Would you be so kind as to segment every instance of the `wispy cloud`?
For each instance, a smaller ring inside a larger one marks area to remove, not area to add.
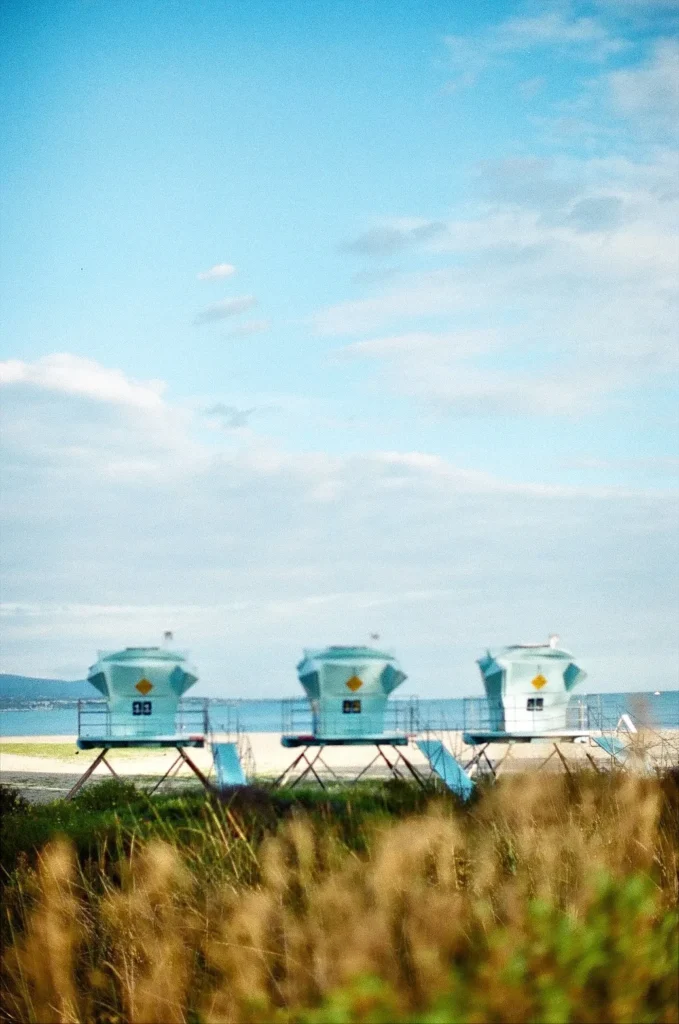
[[[496,332],[489,330],[475,330],[471,331],[428,332],[423,331],[368,339],[352,343],[338,350],[336,358],[379,358],[399,355],[418,356],[427,356],[435,352],[445,352],[466,356],[488,351],[498,344]]]
[[[230,429],[240,429],[248,426],[250,417],[256,412],[256,408],[243,409],[220,402],[219,402],[205,409],[204,414],[207,418],[215,419],[219,422],[221,426]]]
[[[476,307],[481,299],[470,281],[467,287],[455,270],[444,269],[426,273],[402,274],[395,278],[389,288],[372,297],[338,303],[319,312],[314,319],[316,330],[322,335],[348,335],[380,330],[386,325],[395,322],[403,323],[420,317],[444,315]]]
[[[642,65],[612,72],[608,78],[613,103],[618,112],[638,118],[650,119],[655,123],[660,123],[671,131],[676,139],[679,123],[679,42],[675,39],[661,39],[656,42],[649,58]]]
[[[433,271],[400,274],[364,298],[335,304],[316,315],[317,332],[334,336],[371,334],[339,349],[336,357],[381,359],[380,388],[386,379],[394,391],[435,407],[465,414],[508,413],[525,417],[583,415],[602,408],[613,396],[642,391],[677,370],[676,321],[679,314],[679,196],[674,159],[666,152],[647,164],[621,160],[573,160],[556,164],[541,160],[512,160],[484,166],[478,182],[484,198],[475,215],[451,221],[425,245],[428,253],[454,257],[450,266]]]
[[[542,75],[525,80],[518,85],[518,91],[525,100],[530,100],[537,96],[545,87],[547,81],[546,76]]]
[[[404,218],[380,223],[354,239],[343,244],[341,248],[347,251],[373,256],[385,254],[389,255],[400,250],[416,246],[430,240],[446,230],[446,225],[440,221],[410,220]]]
[[[492,33],[495,47],[499,50],[508,52],[529,50],[538,47],[554,47],[583,48],[583,54],[587,59],[598,60],[613,53],[617,53],[626,48],[625,41],[613,36],[608,28],[598,18],[570,16],[567,12],[557,10],[544,12],[535,16],[511,18],[500,24]]]
[[[255,297],[251,295],[247,295],[229,299],[225,299],[210,305],[197,314],[194,320],[194,324],[201,325],[220,321],[239,314],[255,306],[257,301]]]
[[[220,280],[231,276],[235,273],[236,269],[234,265],[227,263],[221,263],[213,266],[208,270],[198,273],[198,280]]]
[[[270,328],[270,321],[264,319],[248,321],[228,331],[225,336],[235,338],[242,337],[246,337],[260,333],[267,332]]]
[[[602,62],[628,48],[628,43],[613,32],[599,17],[575,16],[564,10],[551,10],[532,16],[514,17],[488,27],[485,31],[475,34],[446,36],[445,41],[451,65],[456,75],[455,79],[448,83],[447,92],[474,85],[485,71],[502,63],[511,55],[540,50],[551,50],[585,62]],[[543,84],[541,78],[533,78],[539,88]]]
[[[603,458],[591,456],[585,456],[573,457],[565,461],[565,465],[597,471],[618,470],[632,470],[636,472],[640,471],[647,474],[672,474],[679,482],[679,456],[657,455],[653,456],[630,458]]]

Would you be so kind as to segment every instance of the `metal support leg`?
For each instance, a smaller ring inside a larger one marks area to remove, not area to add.
[[[295,769],[301,760],[305,759],[305,754],[308,747],[303,750],[276,780],[271,784],[271,788],[275,788],[282,784],[287,775]]]
[[[306,750],[303,756],[307,764],[307,767],[290,785],[291,790],[300,782],[311,772],[323,790],[326,788],[320,777],[315,770],[314,765],[321,755],[322,747],[319,747],[318,751],[311,761],[306,757]]]
[[[409,771],[417,783],[423,788],[425,788],[425,783],[418,772],[405,756],[399,748],[393,747],[394,750],[398,758],[403,761]]]
[[[75,784],[66,796],[66,800],[72,799],[81,788],[100,763],[104,762],[111,772],[111,767],[106,760],[105,756],[110,748],[103,748],[94,761],[86,771]]]
[[[177,748],[181,758],[185,761],[204,786],[206,790],[210,791],[210,785],[209,781],[202,771],[195,764],[188,755],[183,747],[179,747]]]
[[[353,781],[355,783],[359,781],[370,769],[380,757],[379,746],[378,748],[378,752],[373,758],[369,764],[357,775]]]
[[[102,756],[102,761],[106,766],[114,777],[119,778],[118,774],[115,771],[105,756],[103,758]]]
[[[482,754],[495,780],[497,777],[497,773],[494,764],[490,760],[487,754],[487,747],[483,750]]]
[[[487,755],[487,750],[491,743],[485,743],[479,752],[474,755],[471,759],[464,767],[464,771],[468,774],[472,767],[476,766],[478,775],[480,768],[480,764],[481,758],[484,758],[494,779],[497,775],[495,767]]]
[[[510,757],[512,749],[512,745],[508,743],[507,751],[493,767],[492,770],[496,779],[499,775],[500,769],[502,766]]]
[[[156,784],[149,792],[149,795],[153,795],[159,788],[166,779],[168,779],[175,768],[182,763],[182,758],[180,754],[178,754],[177,758],[173,761],[171,766]]]
[[[389,768],[391,772],[394,777],[399,778],[401,777],[399,771],[395,768],[395,764],[392,764],[386,756],[382,747],[378,744],[378,751],[379,755],[385,762]]]
[[[553,750],[548,756],[538,767],[538,771],[542,769],[551,759],[557,751],[556,744]]]
[[[323,758],[319,755],[319,757],[315,759],[314,763],[318,762],[333,778],[335,781],[340,782],[342,781],[341,777],[328,765]]]
[[[554,744],[554,748],[561,761],[564,768],[569,777],[572,778],[572,773],[563,754],[562,753],[557,744]]]
[[[484,754],[490,744],[486,743],[478,752],[474,754],[464,767],[465,773],[476,764],[477,770],[478,768],[480,759]],[[488,760],[487,755],[485,760]]]

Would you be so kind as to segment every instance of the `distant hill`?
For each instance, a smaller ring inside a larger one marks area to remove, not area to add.
[[[52,679],[43,679],[10,674],[0,674],[0,702],[27,700],[65,700],[92,699],[100,696],[92,685],[84,681],[67,681]]]

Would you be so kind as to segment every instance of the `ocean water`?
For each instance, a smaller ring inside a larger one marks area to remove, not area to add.
[[[241,731],[279,733],[283,731],[306,732],[312,727],[308,704],[304,698],[283,701],[274,699],[252,700],[189,698],[184,702],[187,708],[201,708],[207,703],[210,725],[214,731],[230,731],[238,727]],[[651,692],[627,693],[585,694],[572,698],[574,711],[579,704],[590,712],[590,722],[594,728],[598,721],[607,728],[614,727],[622,713],[629,713],[637,720],[656,728],[679,728],[679,690],[668,690],[655,695]],[[0,736],[61,735],[75,735],[78,731],[78,702],[35,702],[6,702],[0,709]],[[463,729],[465,698],[433,699],[394,699],[388,703],[387,729]]]

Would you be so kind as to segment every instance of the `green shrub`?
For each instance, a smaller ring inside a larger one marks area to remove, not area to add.
[[[0,784],[0,820],[6,816],[26,809],[28,803],[17,788]]]
[[[113,784],[106,807],[103,786],[89,798],[10,813],[16,827],[15,859],[5,879],[2,945],[4,949],[0,1018],[15,1021],[128,1021],[132,1024],[172,1021],[299,1024],[523,1022],[677,1022],[679,829],[676,779],[587,774],[507,776],[469,807],[401,785],[285,791],[235,790],[221,801],[199,793],[153,797]]]
[[[132,782],[117,778],[107,778],[85,786],[73,798],[72,805],[80,810],[89,811],[109,811],[128,807],[145,801],[145,797]]]

